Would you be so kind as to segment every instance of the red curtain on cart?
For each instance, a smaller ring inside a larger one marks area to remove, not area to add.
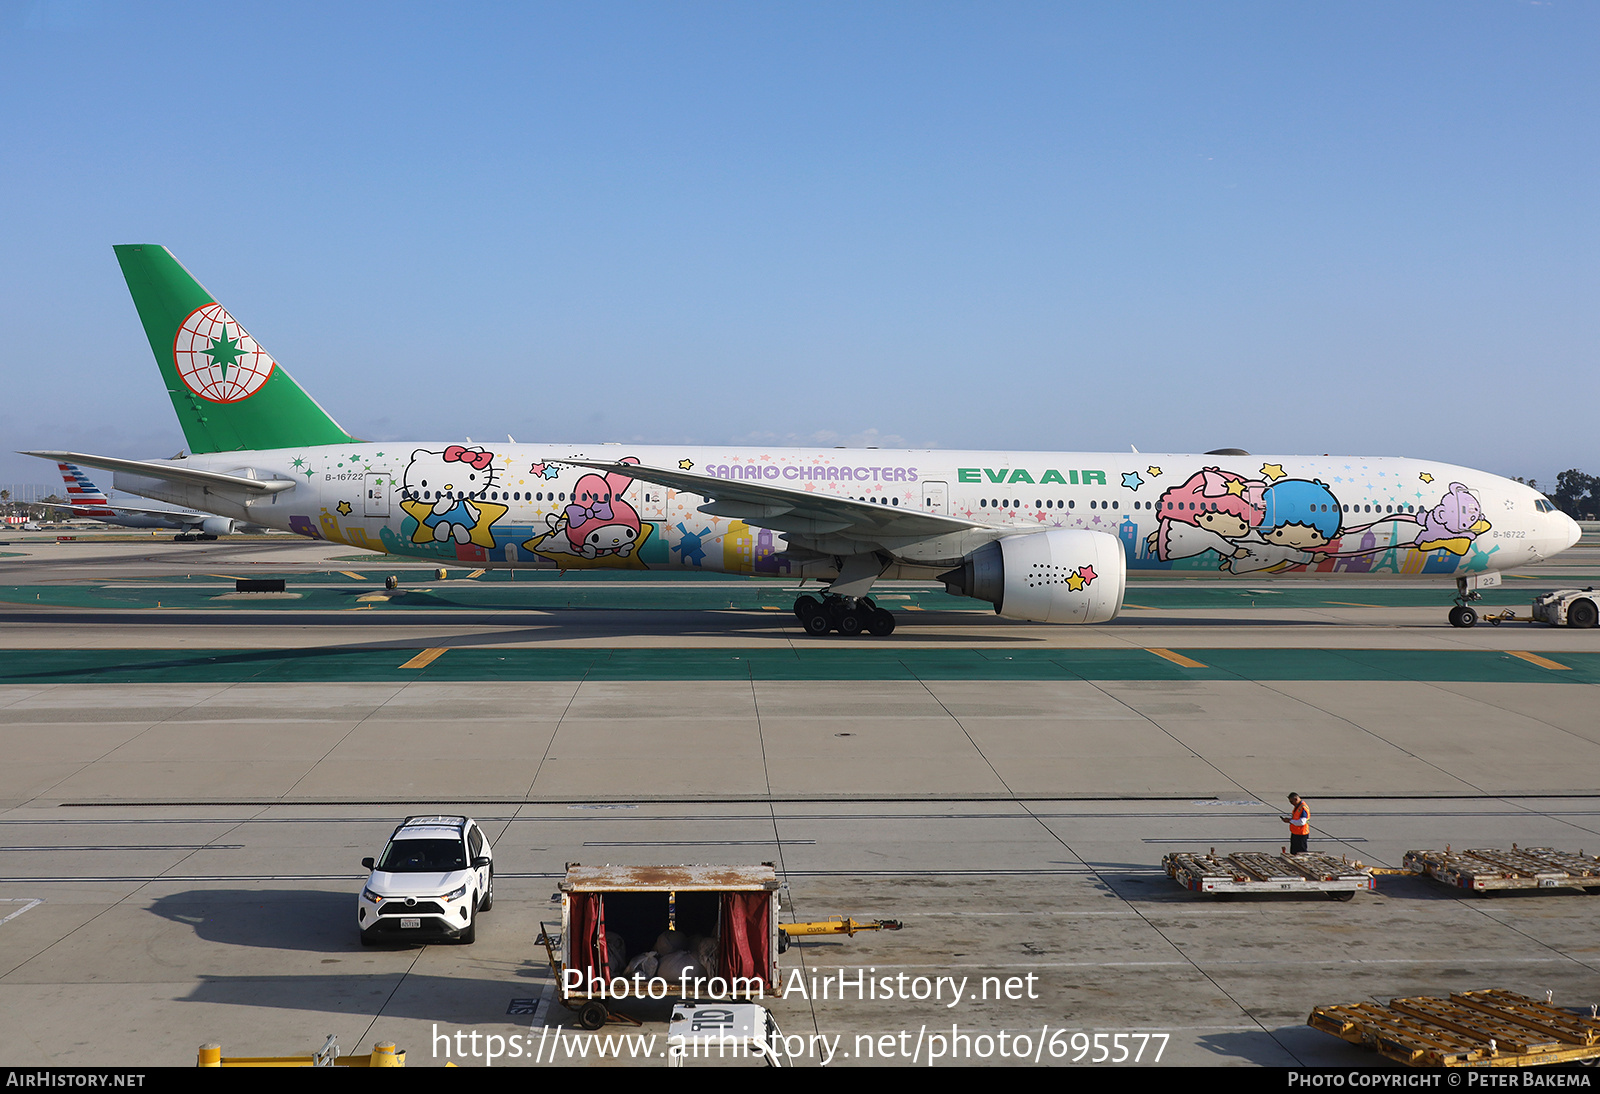
[[[726,892],[721,895],[720,956],[722,974],[729,978],[739,977],[759,980],[766,984],[768,990],[775,991],[778,986],[769,979],[771,968],[770,908],[771,892]]]
[[[596,969],[604,970],[603,942],[597,945],[597,937],[603,939],[603,907],[600,893],[574,892],[569,897],[569,968],[583,970],[586,983],[595,973]]]

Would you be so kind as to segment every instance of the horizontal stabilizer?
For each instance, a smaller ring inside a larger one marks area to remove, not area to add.
[[[264,479],[187,467],[174,462],[132,460],[70,452],[48,451],[31,451],[20,453],[54,461],[64,461],[111,471],[198,485],[216,490],[241,492],[247,495],[264,496],[290,489],[297,485],[293,479]]]

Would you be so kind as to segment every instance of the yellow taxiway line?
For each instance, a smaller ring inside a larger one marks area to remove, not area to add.
[[[1204,668],[1209,667],[1202,663],[1164,648],[1147,648],[1147,652],[1151,653],[1182,667],[1191,668]]]
[[[426,649],[401,665],[400,668],[424,668],[448,651],[448,647]]]
[[[1570,670],[1571,667],[1527,651],[1506,650],[1508,654],[1543,668],[1555,670]]]

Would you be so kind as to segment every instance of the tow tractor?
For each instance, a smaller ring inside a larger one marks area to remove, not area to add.
[[[1592,586],[1582,589],[1565,589],[1544,593],[1533,599],[1529,616],[1519,616],[1510,608],[1481,617],[1495,627],[1504,622],[1544,623],[1551,626],[1567,626],[1580,629],[1593,628],[1600,622],[1600,593]],[[1500,572],[1491,571],[1457,578],[1457,605],[1449,612],[1449,621],[1454,627],[1470,628],[1479,621],[1480,615],[1469,603],[1481,597],[1480,589],[1500,586],[1502,582]]]

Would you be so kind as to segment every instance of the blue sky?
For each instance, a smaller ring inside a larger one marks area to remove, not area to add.
[[[1600,7],[1567,1],[1406,4],[238,4],[0,0],[0,363],[3,448],[67,448],[138,457],[172,455],[183,443],[110,249],[119,242],[165,243],[346,428],[365,438],[871,444],[953,447],[1330,452],[1424,456],[1547,481],[1573,465],[1600,472],[1592,422],[1599,389]],[[49,481],[48,465],[6,453],[0,481]]]

